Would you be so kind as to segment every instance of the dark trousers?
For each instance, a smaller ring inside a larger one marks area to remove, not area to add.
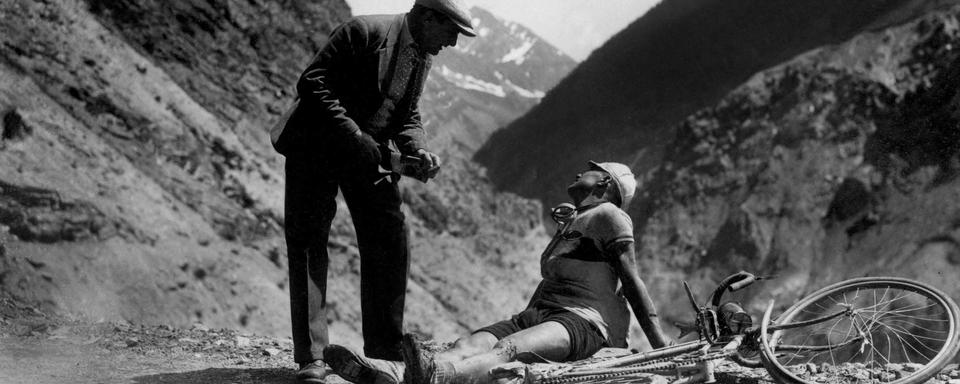
[[[295,361],[299,363],[322,359],[322,350],[328,343],[326,288],[328,261],[327,243],[331,224],[336,212],[336,198],[338,187],[342,192],[352,217],[356,231],[361,263],[361,293],[362,328],[365,355],[374,358],[401,361],[399,346],[401,341],[405,293],[409,268],[408,234],[400,207],[401,201],[397,184],[386,179],[375,185],[372,180],[347,175],[354,172],[336,171],[326,160],[302,156],[288,156],[286,164],[285,215],[285,231],[288,253],[292,331]]]

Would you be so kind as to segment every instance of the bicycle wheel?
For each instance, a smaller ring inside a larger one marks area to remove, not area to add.
[[[783,383],[856,382],[896,383],[901,384],[923,382],[933,377],[957,354],[960,343],[958,332],[958,305],[938,289],[908,279],[885,277],[870,277],[849,280],[826,287],[806,297],[783,313],[774,325],[769,322],[770,308],[762,321],[761,348],[763,364],[773,378]]]

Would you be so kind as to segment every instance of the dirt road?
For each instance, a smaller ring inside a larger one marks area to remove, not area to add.
[[[292,342],[288,339],[263,337],[197,325],[190,329],[176,329],[166,326],[138,326],[122,323],[92,323],[51,316],[8,299],[0,298],[0,384],[93,383],[269,383],[293,383]]]
[[[106,333],[98,327],[86,327],[82,329],[65,327],[29,336],[8,336],[0,338],[0,383],[214,383],[293,383],[293,365],[288,347],[276,345],[271,341],[234,335],[232,341],[226,341],[225,335],[215,331],[201,332],[170,332],[166,335],[159,335],[151,330],[124,330],[115,326],[119,331]],[[185,336],[181,333],[212,334],[207,340]],[[225,345],[232,344],[227,348],[218,348],[215,344],[218,340]],[[167,340],[184,345],[172,347],[166,345]],[[237,339],[242,346],[238,348]]]

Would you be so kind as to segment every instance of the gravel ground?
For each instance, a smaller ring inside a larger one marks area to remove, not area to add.
[[[264,383],[294,383],[295,366],[292,359],[292,341],[288,338],[265,337],[226,329],[211,329],[199,323],[188,329],[178,329],[163,325],[149,326],[120,323],[90,323],[50,316],[37,309],[0,297],[0,383],[126,383],[147,384],[170,383],[203,384]],[[866,367],[861,364],[844,364],[839,366],[806,364],[789,367],[797,374],[806,379],[825,380],[830,383],[877,383],[890,381],[919,368],[914,364],[891,364],[881,367]],[[725,360],[718,365],[716,379],[721,384],[748,384],[773,382],[765,370],[745,368]],[[960,366],[951,364],[928,383],[939,384],[960,384]],[[656,377],[649,382],[666,383],[672,378]],[[429,349],[443,349],[446,344],[428,343]]]

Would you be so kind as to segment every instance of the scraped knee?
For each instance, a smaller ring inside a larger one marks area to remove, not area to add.
[[[493,352],[502,357],[508,359],[509,362],[515,359],[518,353],[518,349],[515,343],[508,337],[500,340],[493,346]]]

